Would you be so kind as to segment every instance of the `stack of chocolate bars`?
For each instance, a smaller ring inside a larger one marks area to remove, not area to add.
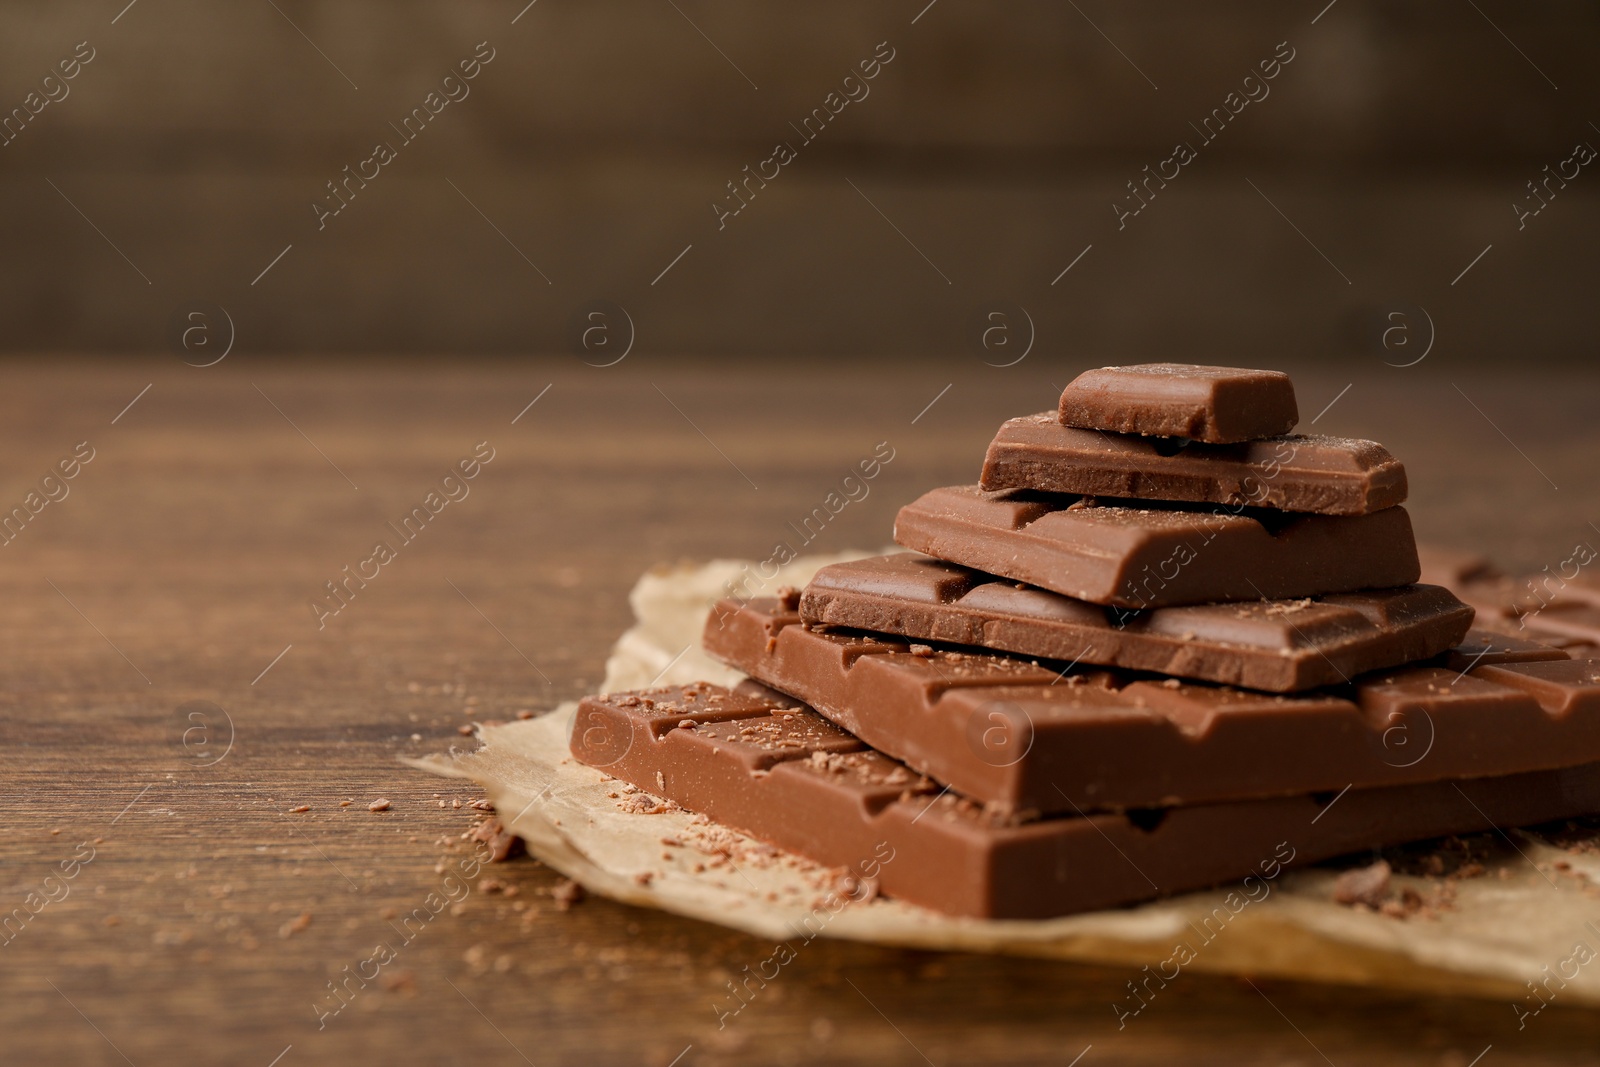
[[[1473,609],[1439,586],[1421,585],[1402,465],[1376,443],[1297,433],[1293,385],[1283,373],[1163,364],[1090,370],[1065,389],[1058,411],[1007,421],[989,448],[980,485],[935,489],[899,512],[894,539],[913,551],[826,567],[800,592],[717,605],[703,634],[706,651],[753,679],[730,691],[707,683],[586,699],[570,742],[577,759],[751,835],[823,863],[871,875],[883,893],[953,915],[1026,919],[1120,905],[1401,842],[1600,812],[1600,664],[1521,639],[1472,630]]]

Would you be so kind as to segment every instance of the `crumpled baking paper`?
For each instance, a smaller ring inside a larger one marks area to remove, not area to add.
[[[819,935],[904,947],[1029,955],[1126,966],[1135,985],[1152,992],[1184,970],[1343,983],[1499,999],[1528,1020],[1546,1003],[1600,1003],[1600,852],[1574,852],[1520,830],[1505,835],[1484,876],[1449,880],[1455,895],[1451,905],[1400,918],[1333,902],[1336,869],[1289,870],[1271,881],[1227,886],[1128,908],[1036,921],[992,921],[952,918],[883,897],[858,902],[843,894],[819,892],[833,874],[808,861],[726,863],[693,870],[706,856],[691,846],[705,835],[704,820],[677,808],[644,815],[619,782],[570,758],[566,745],[576,705],[571,702],[538,719],[480,727],[478,750],[406,762],[438,774],[474,780],[486,790],[505,826],[525,839],[529,853],[594,893],[641,907],[653,907],[783,942]],[[610,657],[603,692],[704,680],[730,685],[742,676],[704,656],[698,638],[711,605],[753,570],[744,561],[716,561],[705,565],[658,568],[640,579],[629,598],[638,623],[619,639]],[[783,584],[801,587],[821,565],[868,553],[795,559],[773,580],[745,585],[751,595],[770,594]],[[1435,901],[1444,880],[1396,875],[1392,890],[1412,889]],[[1118,1016],[1136,1014],[1142,1001],[1119,988]],[[756,856],[773,851],[742,835],[728,833]],[[664,860],[663,837],[691,843]]]

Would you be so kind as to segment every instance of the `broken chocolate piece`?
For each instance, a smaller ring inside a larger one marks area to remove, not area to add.
[[[725,599],[713,610],[702,639],[708,654],[802,701],[864,742],[976,800],[1047,812],[1133,808],[1508,773],[1600,761],[1600,662],[1566,660],[1485,664],[1464,673],[1434,665],[1413,665],[1361,675],[1348,686],[1293,695],[1270,694],[1101,669],[1063,671],[1063,664],[946,648],[918,657],[899,638],[806,628],[799,615],[769,599],[743,604]]]
[[[1086,664],[1144,670],[1282,693],[1341,683],[1361,673],[1435,656],[1462,643],[1474,612],[1437,586],[1414,586],[1294,600],[1250,601],[1158,608],[1145,612],[1127,613],[1001,579],[948,562],[904,553],[826,566],[816,574],[800,600],[800,615],[809,623],[853,628]]]
[[[1287,866],[1415,839],[1547,821],[1600,810],[1600,768],[1589,766],[1467,781],[1398,786],[1115,814],[1024,817],[981,806],[936,786],[880,753],[860,748],[846,752],[807,748],[813,738],[838,739],[813,712],[753,701],[744,704],[752,719],[789,718],[783,731],[760,729],[748,738],[723,719],[718,736],[705,729],[659,732],[646,711],[615,696],[584,699],[577,722],[604,721],[608,732],[637,738],[619,762],[610,748],[592,752],[580,727],[572,732],[572,753],[581,762],[605,761],[604,772],[650,789],[660,775],[671,801],[778,847],[849,872],[849,878],[906,901],[951,914],[987,918],[1038,918],[1121,905],[1252,876],[1271,880]],[[638,696],[677,701],[674,690],[653,690]]]
[[[1104,431],[1187,438],[1214,443],[1240,442],[1288,433],[1299,419],[1292,381],[1283,372],[1168,363],[1099,368],[1082,373],[1067,386],[1060,399],[1059,418],[1064,426]]]
[[[1300,597],[1413,584],[1421,574],[1409,517],[1401,506],[1357,516],[1306,515],[1252,509],[1210,510],[1197,506],[1156,509],[1020,490],[986,492],[974,485],[934,489],[900,510],[895,523],[895,542],[917,551],[1095,603],[1137,609],[1225,600]]]
[[[980,485],[985,490],[1016,488],[1104,497],[1244,505],[1323,514],[1361,515],[1402,503],[1408,494],[1404,466],[1379,444],[1362,440],[1306,435],[1290,435],[1237,444],[1184,443],[1180,449],[1165,439],[1107,433],[1064,426],[1049,412],[1006,421],[988,448]]]

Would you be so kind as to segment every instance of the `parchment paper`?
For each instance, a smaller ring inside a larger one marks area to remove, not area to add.
[[[1283,874],[1241,908],[1237,885],[1134,907],[1042,921],[984,921],[950,918],[882,897],[859,903],[825,891],[837,875],[671,807],[650,815],[653,799],[570,759],[566,743],[576,705],[569,703],[538,719],[479,728],[480,749],[408,762],[439,774],[475,780],[486,790],[505,826],[525,839],[530,853],[593,893],[792,943],[806,932],[895,946],[1029,955],[1127,965],[1130,979],[1142,979],[1145,964],[1170,977],[1176,969],[1260,975],[1496,998],[1518,1013],[1540,1007],[1526,983],[1539,982],[1542,998],[1565,1004],[1600,1003],[1600,852],[1564,848],[1523,831],[1511,831],[1485,864],[1485,876],[1456,879],[1395,876],[1393,890],[1411,887],[1431,902],[1453,887],[1452,902],[1401,918],[1333,902],[1333,884],[1340,870],[1312,867]],[[658,569],[642,577],[629,597],[639,622],[619,639],[608,662],[604,692],[703,679],[727,684],[742,676],[704,657],[697,639],[711,604],[745,573],[743,561],[718,561],[702,566]],[[804,583],[819,566],[866,552],[798,559],[757,593]],[[1202,921],[1221,907],[1227,921],[1203,928]],[[730,850],[737,860],[692,869]],[[663,837],[684,844],[664,860]]]

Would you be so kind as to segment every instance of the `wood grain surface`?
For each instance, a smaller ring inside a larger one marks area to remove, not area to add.
[[[1529,1064],[1594,1062],[1600,1018],[1556,1003],[1519,1032],[1511,1005],[1185,974],[1120,1033],[1111,1006],[1133,976],[1119,969],[814,942],[724,1030],[715,1015],[727,981],[773,948],[744,934],[593,899],[559,911],[552,872],[525,858],[487,870],[458,906],[443,909],[324,1025],[329,985],[398,936],[394,917],[423,906],[461,856],[475,790],[402,767],[396,757],[445,750],[469,721],[547,709],[596,685],[610,644],[630,621],[625,595],[640,571],[663,560],[764,556],[788,519],[807,513],[857,459],[889,440],[896,458],[816,543],[820,551],[885,543],[897,506],[930,486],[975,480],[983,446],[1003,417],[1044,408],[1081,365],[1040,352],[1020,364],[833,362],[673,365],[637,355],[605,370],[558,358],[455,365],[229,359],[202,371],[174,361],[83,360],[7,368],[0,398],[0,505],[9,510],[82,441],[95,456],[0,552],[0,627],[6,655],[0,724],[0,914],[37,910],[0,934],[0,1062],[23,1064],[567,1064],[858,1063]],[[1540,379],[1511,366],[1465,374],[1438,357],[1404,371],[1367,359],[1298,377],[1304,427],[1329,402],[1315,430],[1379,438],[1409,465],[1414,520],[1423,538],[1535,568],[1560,559],[1599,522],[1595,375]],[[485,440],[495,458],[320,629],[310,602]]]

